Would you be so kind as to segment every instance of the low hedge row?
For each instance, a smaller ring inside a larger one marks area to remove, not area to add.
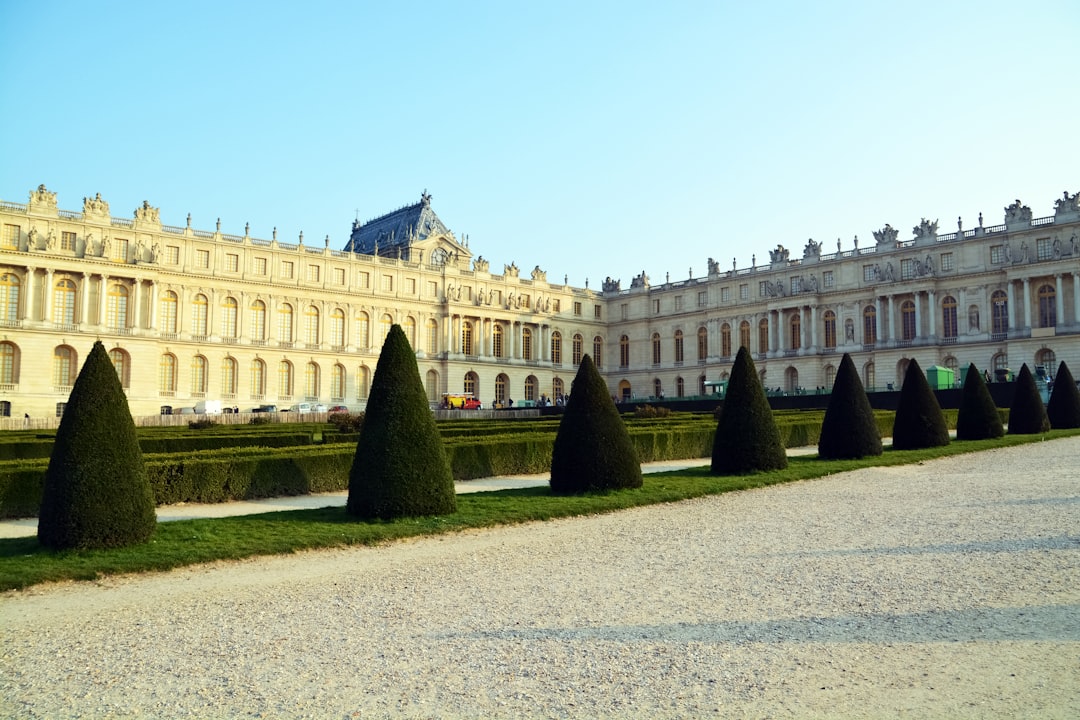
[[[291,432],[282,434],[261,433],[235,434],[220,433],[153,437],[139,437],[139,443],[143,453],[187,453],[208,450],[241,447],[291,447],[312,445],[313,440],[312,433]],[[9,442],[0,442],[0,461],[39,459],[49,459],[54,441],[51,437],[25,439]]]

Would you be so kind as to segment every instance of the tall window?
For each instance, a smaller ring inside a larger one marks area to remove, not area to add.
[[[875,366],[873,362],[868,362],[864,368],[864,385],[866,390],[874,390],[876,382],[875,373]]]
[[[823,314],[824,330],[824,346],[827,348],[836,348],[837,344],[836,321],[836,317],[835,312],[828,310]]]
[[[653,396],[657,398],[663,398],[663,390],[662,381],[657,377],[654,381],[654,391]]]
[[[583,353],[583,337],[579,334],[575,334],[572,339],[572,362],[574,366],[580,365]]]
[[[106,309],[106,327],[114,330],[127,328],[129,291],[125,286],[118,284],[112,284],[108,290]]]
[[[522,333],[522,358],[525,360],[532,360],[532,330],[529,328],[523,328]]]
[[[433,403],[438,400],[440,383],[438,371],[433,370],[429,370],[426,374],[426,381],[425,386],[429,402]],[[435,296],[435,291],[431,291],[431,296]]]
[[[1038,291],[1039,323],[1040,327],[1056,327],[1056,292],[1053,286],[1047,284],[1041,286]]]
[[[620,368],[625,368],[629,367],[630,347],[628,335],[621,335],[619,343],[619,350],[620,354],[619,359],[619,364]]]
[[[769,352],[769,324],[767,319],[763,318],[760,321],[758,325],[758,352],[762,354]]]
[[[256,359],[252,361],[250,368],[250,393],[253,399],[262,399],[265,393],[265,386],[266,372],[265,363],[260,359]]]
[[[237,337],[238,303],[236,299],[232,297],[227,297],[223,300],[222,307],[222,326],[220,329],[220,335],[224,338],[229,338],[234,339]]]
[[[652,344],[652,361],[653,365],[660,365],[662,357],[661,350],[661,339],[659,333],[653,333],[651,340]]]
[[[345,387],[346,375],[344,366],[340,364],[335,364],[332,369],[331,388],[331,395],[333,400],[338,401],[344,400],[345,394]]]
[[[835,383],[836,369],[833,365],[828,365],[825,369],[825,388],[830,391]]]
[[[312,305],[306,308],[304,322],[304,342],[309,345],[318,345],[320,341],[320,331],[319,333],[320,316],[319,309]]]
[[[869,345],[876,344],[877,340],[877,315],[875,306],[871,305],[864,308],[863,313],[864,328],[863,331],[863,343]]]
[[[492,351],[493,356],[499,358],[503,357],[503,330],[502,325],[497,322],[493,324]]]
[[[207,362],[206,358],[200,355],[195,355],[192,361],[191,372],[191,392],[200,396],[205,395],[207,387]]]
[[[564,394],[564,384],[562,379],[558,377],[554,377],[552,381],[552,392],[553,398],[558,398]]]
[[[678,364],[682,364],[684,360],[684,337],[681,330],[677,330],[674,335],[674,348],[675,362]]]
[[[697,359],[699,362],[703,362],[707,359],[708,351],[708,330],[704,327],[700,327],[697,332]]]
[[[724,323],[721,328],[721,355],[724,357],[730,357],[732,348],[731,328],[729,324]]]
[[[505,404],[507,400],[506,388],[507,390],[508,377],[504,374],[500,373],[495,380],[495,402],[499,404]]]
[[[426,322],[427,334],[427,343],[426,352],[431,355],[439,353],[439,333],[437,321],[433,319],[430,319]]]
[[[18,277],[10,273],[6,273],[0,276],[0,322],[13,323],[18,320],[18,313],[20,290],[20,281]]]
[[[279,342],[284,343],[293,343],[293,309],[291,305],[287,303],[282,303],[278,309],[277,336]]]
[[[554,331],[551,336],[551,360],[553,364],[558,365],[562,363],[561,355],[562,347],[562,339],[560,331]]]
[[[232,397],[236,395],[237,389],[237,364],[236,360],[230,357],[225,357],[222,362],[221,392],[227,397]]]
[[[344,310],[338,308],[331,313],[330,320],[330,342],[331,346],[338,347],[344,346],[345,318]]]
[[[159,322],[160,332],[173,334],[177,333],[178,306],[178,297],[176,293],[172,291],[165,291],[161,297],[159,305]]]
[[[122,387],[126,389],[129,387],[130,371],[130,360],[128,355],[123,349],[115,348],[109,352],[109,356],[116,371]]]
[[[261,342],[266,340],[266,304],[261,300],[256,300],[251,304],[250,311],[250,324],[248,331],[253,341]]]
[[[355,343],[358,348],[365,349],[370,347],[369,336],[370,323],[368,314],[365,312],[359,312],[356,317],[356,324]]]
[[[957,322],[957,300],[951,295],[945,297],[942,302],[943,324],[942,330],[944,338],[956,338],[958,333]]]
[[[473,327],[471,321],[463,321],[461,327],[461,350],[464,355],[470,356],[474,355],[473,340]]]
[[[997,334],[1003,334],[1008,332],[1009,326],[1009,315],[1007,295],[1004,291],[998,290],[993,293],[991,297],[992,317],[992,333]]]
[[[9,342],[0,342],[0,384],[11,385],[18,382],[18,369],[16,361],[16,349],[15,345]]]
[[[282,360],[278,366],[278,388],[277,390],[279,399],[286,399],[291,398],[293,391],[293,371],[292,364],[286,360]]]
[[[68,387],[74,384],[77,367],[77,362],[74,350],[67,346],[57,346],[54,351],[53,382],[54,386],[61,387]]]
[[[599,336],[595,336],[593,339],[593,360],[597,368],[603,368],[603,338]]]
[[[208,304],[207,297],[202,294],[197,294],[194,298],[192,304],[192,334],[202,336],[208,335]]]
[[[745,348],[748,352],[750,349],[751,327],[748,321],[745,320],[740,323],[739,332],[739,346]]]
[[[306,397],[313,400],[318,398],[320,389],[320,367],[314,362],[310,362],[306,365],[305,372],[305,393]]]
[[[478,379],[476,373],[470,371],[464,376],[463,385],[463,393],[470,394],[476,397],[478,385]]]
[[[409,342],[411,348],[417,349],[416,326],[416,320],[411,316],[407,316],[404,320],[402,326],[404,332]]]
[[[394,324],[392,316],[389,314],[384,314],[380,320],[380,347],[384,344],[392,326]]]
[[[1050,379],[1056,378],[1058,367],[1055,352],[1049,348],[1043,348],[1036,353],[1035,362],[1037,366],[1042,366]]]
[[[177,374],[177,364],[176,357],[170,353],[166,353],[161,356],[159,364],[159,391],[162,396],[171,396],[175,395]]]
[[[531,375],[526,378],[524,388],[524,399],[528,401],[537,401],[537,378]]]
[[[54,286],[53,319],[54,323],[62,325],[71,325],[75,323],[76,285],[71,279],[63,279],[56,282]]]
[[[792,315],[790,322],[790,349],[797,350],[801,348],[801,314],[797,312]]]
[[[685,383],[683,378],[680,376],[676,378],[676,397],[680,397],[680,398],[685,396]]]
[[[902,327],[901,327],[902,339],[906,341],[913,340],[916,335],[916,315],[914,302],[910,300],[906,300],[900,306]]]
[[[370,370],[365,366],[359,366],[356,378],[357,400],[366,400],[368,397],[370,382]]]

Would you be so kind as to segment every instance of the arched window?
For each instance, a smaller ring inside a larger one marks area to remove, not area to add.
[[[365,366],[359,366],[356,378],[357,396],[357,400],[367,400],[369,394],[370,378],[370,370]]]
[[[620,338],[619,345],[620,355],[619,364],[620,368],[625,368],[629,367],[630,349],[629,339],[627,335],[622,335]]]
[[[430,355],[436,355],[439,351],[439,333],[437,320],[430,319],[426,322],[427,334],[427,343],[426,352]],[[433,401],[438,398],[428,398]]]
[[[494,322],[492,328],[492,355],[495,357],[500,358],[504,357],[503,336],[503,328],[501,324],[497,322]]]
[[[462,322],[461,329],[461,350],[462,354],[469,356],[475,355],[473,344],[473,327],[472,322],[467,320]]]
[[[759,321],[758,328],[758,353],[763,354],[769,352],[769,335],[770,337],[768,319],[764,318]]]
[[[13,385],[19,382],[18,348],[12,342],[0,342],[0,384],[5,385]]]
[[[200,293],[195,295],[192,302],[192,335],[205,336],[208,334],[208,301],[206,296]]]
[[[877,341],[877,315],[876,306],[870,305],[863,309],[863,321],[864,325],[863,332],[863,343],[869,345],[874,345]]]
[[[320,367],[314,362],[308,362],[305,369],[305,395],[308,400],[317,400],[320,392]]]
[[[250,307],[250,326],[248,330],[252,340],[256,342],[264,342],[266,339],[266,304],[261,300],[254,300]]]
[[[331,394],[332,400],[340,402],[344,400],[346,383],[346,372],[344,367],[340,364],[335,364],[332,369],[331,390]]]
[[[906,300],[901,303],[900,309],[901,317],[901,336],[903,340],[908,341],[913,340],[916,336],[916,311],[914,302],[910,300]]]
[[[287,303],[282,303],[278,309],[277,339],[280,343],[291,344],[293,341],[293,309],[291,305]]]
[[[721,356],[727,358],[731,356],[732,352],[732,338],[731,327],[728,323],[724,323],[721,327]]]
[[[676,378],[676,397],[680,398],[685,396],[685,392],[684,379],[680,376]]]
[[[697,332],[697,359],[700,364],[707,360],[708,352],[708,330],[704,327],[700,327]]]
[[[234,339],[237,337],[238,303],[236,299],[232,297],[227,297],[223,300],[222,307],[222,325],[220,329],[220,335],[224,338]]]
[[[957,318],[957,304],[956,300],[953,296],[949,295],[942,299],[942,316],[943,318],[942,331],[944,338],[956,338],[958,333]]]
[[[749,321],[744,320],[740,323],[739,330],[739,346],[746,349],[749,353],[750,350],[751,328]]]
[[[505,374],[499,373],[495,380],[495,402],[499,404],[505,404],[507,400],[507,396],[506,391],[508,382],[508,378]]]
[[[105,326],[110,329],[117,330],[126,328],[128,321],[128,308],[129,290],[123,285],[116,283],[109,285],[107,297]]]
[[[1056,377],[1058,368],[1056,360],[1056,356],[1053,350],[1048,348],[1043,348],[1038,351],[1035,356],[1035,362],[1036,366],[1042,366],[1049,380]]]
[[[1009,314],[1007,294],[1004,291],[998,290],[991,294],[992,324],[992,332],[994,335],[1007,333],[1009,329]]]
[[[831,392],[832,387],[835,383],[836,369],[832,364],[825,367],[825,384],[824,386],[826,390]]]
[[[265,388],[266,370],[265,363],[260,359],[256,359],[252,361],[250,368],[250,392],[252,399],[261,400],[265,393]]]
[[[836,314],[832,310],[828,310],[823,314],[824,334],[824,345],[826,348],[833,349],[837,347],[837,339]]]
[[[109,351],[109,357],[116,371],[122,387],[126,389],[129,388],[130,376],[130,359],[127,353],[123,349],[115,348]]]
[[[419,348],[417,346],[416,327],[416,320],[411,316],[406,316],[403,322],[402,327],[411,347],[414,351]]]
[[[384,344],[389,333],[394,323],[393,318],[389,313],[383,314],[380,320],[380,347]]]
[[[309,346],[317,346],[320,342],[320,313],[317,307],[310,305],[305,309],[304,324],[304,342]]]
[[[358,349],[368,349],[370,345],[369,330],[370,332],[370,319],[366,312],[361,311],[356,315],[355,328],[355,343]]]
[[[959,362],[955,356],[950,355],[945,358],[943,364],[945,367],[953,371],[954,375],[954,379],[959,379]]]
[[[73,348],[66,346],[57,346],[54,351],[53,384],[58,387],[68,387],[73,386],[75,380],[77,369],[77,361],[76,354]]]
[[[618,386],[620,402],[629,402],[633,396],[632,387],[629,381],[624,379],[620,381]]]
[[[531,375],[526,378],[524,388],[524,399],[528,401],[537,401],[537,378]]]
[[[332,311],[330,318],[330,336],[329,341],[332,347],[337,348],[342,348],[345,344],[345,314],[342,309],[338,308]]]
[[[684,337],[681,330],[677,330],[674,335],[674,345],[675,363],[680,366],[684,360]]]
[[[594,336],[593,341],[593,361],[597,368],[603,368],[603,338],[600,336]]]
[[[868,362],[864,367],[864,389],[867,391],[872,391],[876,389],[875,367],[873,362]]]
[[[21,285],[20,280],[17,276],[11,273],[0,274],[0,321],[11,324],[17,322],[18,318],[19,302]]]
[[[661,339],[659,333],[653,333],[651,340],[652,342],[652,362],[654,366],[660,365],[662,356],[661,353]]]
[[[557,400],[564,395],[564,383],[562,379],[556,376],[552,381],[552,397]]]
[[[200,355],[193,356],[191,368],[191,392],[199,396],[205,396],[207,385],[207,361],[205,357]]]
[[[478,381],[478,377],[475,372],[471,371],[465,374],[463,382],[463,393],[470,394],[474,397],[477,397]]]
[[[663,391],[662,382],[658,377],[654,381],[654,387],[653,398],[663,398]]]
[[[575,334],[572,339],[572,362],[574,366],[580,365],[583,353],[583,337],[579,334]]]
[[[790,344],[789,348],[792,350],[797,350],[801,348],[801,312],[794,312],[791,317],[789,326],[790,330]]]
[[[555,365],[561,365],[562,361],[561,357],[562,347],[562,337],[560,331],[553,331],[551,335],[551,362]]]
[[[799,377],[798,370],[794,367],[789,366],[785,371],[785,390],[789,393],[793,393],[799,390]]]
[[[525,360],[532,360],[532,330],[528,327],[522,329],[522,358]]]
[[[235,397],[237,390],[237,363],[235,359],[231,357],[225,357],[222,362],[221,371],[222,371],[221,386],[222,395],[228,398]]]
[[[176,293],[172,291],[165,291],[162,295],[159,304],[159,326],[162,333],[174,334],[177,333],[178,323],[178,297]]]
[[[293,392],[293,368],[291,362],[285,360],[281,360],[278,366],[278,400],[291,400]]]
[[[437,371],[433,369],[426,372],[426,392],[429,403],[437,402],[439,395],[439,375]]]
[[[698,381],[698,395],[702,396],[706,395],[706,387],[705,385],[707,377],[704,374],[699,376]]]
[[[906,379],[907,370],[910,364],[910,358],[902,358],[897,364],[896,387],[902,388],[905,377]]]
[[[61,325],[73,325],[75,322],[76,284],[71,279],[61,279],[56,282],[54,286],[53,313],[53,323]]]
[[[177,361],[175,356],[169,353],[163,353],[160,359],[159,366],[159,394],[170,397],[175,395],[177,380]]]
[[[1040,327],[1055,327],[1057,319],[1056,314],[1056,292],[1054,287],[1048,284],[1039,287],[1038,292],[1039,323]]]
[[[998,353],[993,356],[991,365],[994,371],[994,377],[996,381],[998,377],[996,370],[1004,370],[1008,368],[1008,358],[1006,353]]]

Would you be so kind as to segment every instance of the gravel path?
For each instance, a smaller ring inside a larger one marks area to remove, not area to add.
[[[218,717],[320,718],[391,717],[999,717],[1079,718],[1080,706],[1080,437],[905,466],[843,473],[823,479],[605,515],[453,535],[387,545],[209,565],[161,574],[46,586],[0,595],[0,716],[37,718]]]

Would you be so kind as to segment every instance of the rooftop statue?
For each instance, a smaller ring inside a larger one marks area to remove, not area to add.
[[[1005,223],[1030,222],[1032,218],[1032,212],[1030,207],[1023,205],[1019,199],[1015,199],[1014,203],[1004,208],[1005,212]]]
[[[887,223],[881,230],[873,231],[873,235],[877,243],[878,247],[896,247],[897,242],[898,230]]]
[[[84,203],[83,210],[84,214],[101,215],[109,215],[109,203],[101,199],[101,193],[96,193],[96,197],[92,199],[84,197]]]
[[[804,259],[812,259],[819,258],[821,253],[821,242],[815,242],[812,238],[808,240],[804,250]]]
[[[57,193],[48,191],[44,184],[40,184],[36,190],[30,192],[30,204],[35,205],[44,205],[50,209],[56,209],[57,205]]]
[[[151,207],[148,201],[144,200],[141,207],[136,209],[134,212],[135,219],[142,221],[156,223],[160,224],[159,212],[159,208]]]
[[[542,270],[537,264],[532,271],[531,276],[534,281],[542,281],[546,282],[546,272]]]
[[[926,239],[937,238],[938,221],[936,220],[932,222],[927,220],[926,218],[922,218],[920,224],[913,228],[913,233],[916,239]]]
[[[1080,192],[1074,194],[1070,196],[1066,190],[1062,198],[1055,201],[1055,214],[1080,211]]]
[[[603,283],[602,288],[603,292],[619,292],[620,290],[621,280],[613,280],[609,275]]]
[[[504,264],[504,275],[515,278],[519,276],[519,269],[513,261],[511,264],[507,265]]]
[[[782,244],[778,244],[776,250],[770,250],[770,259],[772,263],[788,262],[790,253]]]
[[[473,267],[474,271],[489,272],[489,261],[485,260],[481,255],[476,257],[473,261]]]

